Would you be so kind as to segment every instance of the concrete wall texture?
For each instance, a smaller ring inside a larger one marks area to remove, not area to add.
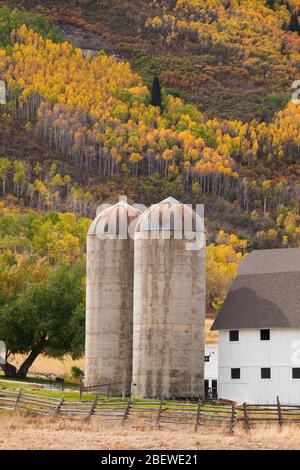
[[[199,253],[184,251],[184,240],[136,240],[135,245],[134,319],[133,360],[133,394],[140,397],[197,397],[203,394],[204,360],[204,305],[203,300],[205,293],[205,274]]]
[[[153,238],[153,232],[145,239],[145,233],[151,226],[145,212],[138,223],[135,242],[134,281],[134,306],[133,361],[133,394],[139,397],[196,397],[203,396],[204,370],[205,292],[205,250],[190,251],[186,250],[187,240],[177,230],[173,230],[169,239],[164,239],[164,228],[163,224]],[[183,206],[171,198],[149,210],[154,220],[162,220],[160,215],[165,204],[172,205],[177,203],[179,211]]]
[[[115,214],[116,206],[106,213],[100,213],[91,226],[87,240],[87,282],[86,305],[86,317],[85,386],[91,386],[112,383],[123,383],[126,377],[127,389],[129,394],[132,371],[133,295],[133,267],[134,247],[132,239],[109,239],[109,232],[107,238],[99,239],[97,235],[97,224],[105,225],[106,220],[110,220],[112,214],[118,220],[119,213]],[[123,205],[123,212],[127,210]]]

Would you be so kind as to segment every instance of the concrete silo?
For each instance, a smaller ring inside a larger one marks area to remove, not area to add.
[[[203,396],[204,368],[205,293],[205,237],[202,219],[191,209],[171,197],[144,212],[137,223],[135,238],[135,258],[134,262],[135,276],[134,285],[133,380],[133,392],[135,396],[147,398],[166,397],[189,398]],[[196,236],[198,241],[192,245],[191,236]]]
[[[87,237],[87,280],[86,311],[85,386],[92,386],[110,383],[123,383],[126,376],[127,390],[129,393],[132,374],[133,296],[133,274],[134,240],[128,236],[128,224],[134,224],[140,212],[123,201],[100,212],[91,225]]]

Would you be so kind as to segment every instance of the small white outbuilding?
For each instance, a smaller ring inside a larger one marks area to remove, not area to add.
[[[240,403],[244,402],[262,404],[275,404],[278,396],[282,404],[300,404],[300,248],[253,251],[240,265],[238,275],[211,329],[219,331],[219,369],[218,392],[219,398],[234,400]]]
[[[205,344],[205,362],[204,377],[204,381],[205,399],[217,399],[218,395],[218,344]]]

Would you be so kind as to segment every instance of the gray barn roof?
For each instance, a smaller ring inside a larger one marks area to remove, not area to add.
[[[211,330],[258,328],[300,328],[300,248],[293,249],[282,249],[254,251],[239,265],[239,272],[221,309],[213,325]]]

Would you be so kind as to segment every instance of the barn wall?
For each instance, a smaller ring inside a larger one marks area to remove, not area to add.
[[[240,403],[245,402],[263,404],[275,403],[278,395],[282,404],[300,404],[300,379],[292,379],[292,367],[300,367],[300,354],[296,352],[300,349],[300,329],[270,329],[270,341],[260,341],[260,330],[251,329],[239,331],[239,342],[229,342],[229,331],[220,331],[219,340],[219,398],[234,400]],[[271,379],[261,379],[261,370],[264,366],[271,368]],[[241,368],[241,376],[239,380],[231,378],[231,368]]]

